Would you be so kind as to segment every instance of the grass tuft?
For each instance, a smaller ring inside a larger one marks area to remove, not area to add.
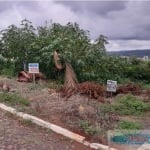
[[[0,93],[0,101],[1,103],[5,103],[12,106],[19,105],[25,106],[29,106],[30,104],[29,100],[26,99],[22,97],[18,94],[10,93]]]
[[[129,130],[140,129],[142,128],[142,125],[138,122],[124,121],[120,121],[117,126],[117,129],[125,129]]]

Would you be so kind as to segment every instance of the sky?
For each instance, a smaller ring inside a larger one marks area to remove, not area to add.
[[[44,25],[45,21],[50,21],[59,23],[63,25],[67,24],[69,22],[77,22],[82,29],[90,31],[90,36],[92,40],[96,39],[100,34],[107,36],[109,43],[106,47],[108,51],[128,50],[141,49],[150,49],[150,1],[134,0],[130,0],[126,1],[122,0],[118,1],[101,1],[103,0],[95,1],[79,1],[81,0],[76,1],[72,1],[66,0],[68,1],[45,0],[41,1],[33,0],[22,0],[24,1],[18,0],[14,1],[10,0],[0,0],[0,16],[1,20],[0,25],[0,30],[7,28],[11,24],[19,25],[21,21],[25,18],[33,22],[33,24],[37,26],[40,25]]]

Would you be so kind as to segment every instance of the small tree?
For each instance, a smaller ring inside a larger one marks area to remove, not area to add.
[[[1,43],[3,43],[3,48],[1,49],[2,53],[3,56],[8,59],[13,60],[15,66],[20,70],[22,65],[19,64],[24,64],[24,68],[26,71],[26,64],[30,59],[30,53],[32,53],[32,49],[31,48],[32,44],[36,37],[36,34],[34,33],[35,29],[32,25],[33,24],[29,21],[25,19],[26,20],[22,20],[21,25],[21,27],[18,27],[14,25],[9,26],[7,29],[1,31]]]

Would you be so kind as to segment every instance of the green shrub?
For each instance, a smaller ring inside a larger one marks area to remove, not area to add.
[[[142,85],[143,89],[150,89],[150,84],[146,83],[143,83]]]
[[[7,76],[7,77],[11,77],[14,76],[14,70],[11,68],[4,68],[1,72],[1,74]]]
[[[126,129],[130,130],[137,129],[141,129],[142,127],[142,125],[138,122],[122,121],[120,121],[117,126],[117,129]]]
[[[146,111],[150,111],[150,103],[145,103],[141,100],[138,99],[134,96],[130,94],[129,94],[127,95],[126,95],[122,97],[118,96],[120,97],[116,97],[115,101],[112,107],[113,107],[113,111],[117,112],[118,114],[125,115],[138,115],[142,114]]]
[[[131,79],[132,80],[137,81],[148,82],[149,84],[150,80],[150,72],[149,74],[150,70],[149,63],[142,61],[139,62],[141,63],[136,63],[139,61],[136,59],[135,58],[133,62],[132,58],[130,61],[130,64],[126,65],[126,67],[124,71],[124,76],[126,76],[126,77]]]

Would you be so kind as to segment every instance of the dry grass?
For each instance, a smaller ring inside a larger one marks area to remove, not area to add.
[[[76,94],[72,96],[66,101],[66,99],[61,97],[59,93],[56,92],[48,93],[49,87],[49,83],[42,84],[44,85],[36,84],[35,86],[31,83],[22,83],[18,82],[14,79],[7,79],[2,78],[0,79],[7,82],[10,86],[10,88],[15,89],[17,93],[21,94],[22,97],[27,98],[30,102],[31,104],[29,108],[24,111],[27,113],[31,113],[29,114],[35,115],[45,120],[59,125],[63,127],[68,128],[76,132],[83,134],[83,129],[84,129],[91,134],[93,133],[96,134],[91,136],[94,141],[96,141],[96,138],[100,140],[101,136],[97,135],[96,131],[102,135],[104,135],[103,131],[107,131],[108,126],[112,129],[116,122],[117,122],[118,118],[112,114],[108,114],[107,112],[107,108],[102,110],[99,106],[107,105],[111,105],[109,104],[103,104],[88,97],[82,96],[78,94]],[[149,119],[147,114],[143,120],[145,120],[144,125],[145,127],[149,127]],[[52,89],[56,89],[56,85],[51,84],[50,86]],[[89,122],[86,124],[85,120]],[[80,121],[81,123],[82,121],[82,129],[81,126]],[[112,102],[115,99],[111,99]]]

